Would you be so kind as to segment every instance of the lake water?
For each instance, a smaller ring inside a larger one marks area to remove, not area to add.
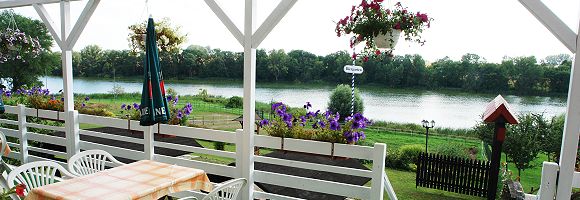
[[[452,92],[442,92],[423,90],[384,89],[378,88],[360,88],[364,102],[365,114],[368,118],[375,120],[411,123],[419,123],[424,119],[436,121],[437,127],[468,128],[476,124],[485,108],[486,104],[496,96],[491,94],[476,94]],[[258,84],[256,90],[256,100],[262,102],[281,101],[292,106],[302,106],[307,101],[312,102],[314,109],[324,110],[328,102],[328,98],[333,87],[326,87],[322,86],[310,87],[300,86],[294,87],[290,84],[282,86],[262,85]],[[543,113],[549,117],[565,112],[567,99],[559,97],[523,97],[511,95],[503,96],[510,104],[516,113]],[[200,89],[207,89],[209,94],[227,97],[236,96],[243,96],[243,88],[241,84],[226,84],[172,83],[168,80],[166,87],[175,89],[180,95],[196,95]],[[142,83],[135,81],[114,82],[110,80],[101,80],[74,78],[74,93],[108,93],[116,83],[124,88],[125,92],[141,92]],[[42,80],[52,93],[63,89],[62,79],[58,77],[43,77]]]

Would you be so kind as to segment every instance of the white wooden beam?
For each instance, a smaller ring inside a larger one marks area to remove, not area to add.
[[[59,35],[56,30],[56,26],[54,22],[42,4],[34,4],[33,6],[36,11],[42,20],[43,22],[50,32],[57,45],[62,49],[63,47],[62,41]]]
[[[205,2],[226,27],[232,34],[241,45],[244,46],[244,35],[222,9],[217,3],[215,0],[205,0]]]
[[[577,48],[576,43],[577,38],[577,34],[575,33],[560,19],[540,0],[519,0],[523,6],[527,8],[546,28],[572,52],[575,53]]]
[[[568,200],[572,191],[572,186],[575,168],[577,152],[578,150],[578,142],[580,134],[580,50],[580,42],[577,37],[575,56],[571,71],[567,104],[567,108],[564,131],[562,139],[562,143],[560,157],[560,172],[558,181],[557,200]],[[580,25],[579,30],[580,32]]]
[[[253,37],[253,31],[256,25],[256,20],[257,0],[245,0],[244,33],[244,38],[243,42],[244,50],[244,78],[243,89],[243,123],[244,125],[242,143],[243,147],[242,152],[237,152],[244,155],[241,166],[239,166],[242,173],[242,178],[245,178],[249,182],[242,188],[241,195],[241,199],[254,199],[254,163],[254,146],[255,115],[255,101],[256,97],[255,93],[256,79],[256,49],[252,47]]]
[[[100,2],[100,0],[89,0],[86,5],[84,9],[78,19],[75,25],[71,31],[66,43],[67,43],[69,49],[72,49],[78,40],[82,32],[86,26],[91,17],[95,11],[97,7]]]
[[[45,4],[58,3],[62,1],[63,0],[0,0],[0,9],[9,8],[14,8],[19,7],[30,6],[36,4]],[[66,0],[69,1],[81,1],[79,0]]]
[[[298,0],[282,0],[278,5],[270,14],[262,24],[256,31],[254,34],[253,42],[252,46],[254,47],[252,48],[257,48],[261,43],[273,29],[282,19],[295,4]]]

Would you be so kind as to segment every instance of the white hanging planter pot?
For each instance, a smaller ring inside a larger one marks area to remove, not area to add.
[[[395,47],[399,39],[402,32],[401,30],[395,29],[392,32],[384,34],[382,33],[376,36],[375,35],[374,41],[377,48],[384,49],[391,49]]]

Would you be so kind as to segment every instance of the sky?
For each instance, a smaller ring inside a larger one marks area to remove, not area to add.
[[[467,53],[476,53],[491,62],[500,62],[503,57],[534,56],[539,59],[552,55],[570,52],[534,17],[517,0],[424,0],[406,1],[400,2],[411,11],[426,13],[434,19],[430,28],[424,31],[423,38],[428,42],[423,46],[401,40],[394,51],[394,55],[413,54],[420,54],[430,63],[446,56],[456,59]],[[274,49],[283,49],[288,52],[297,49],[305,50],[322,56],[341,50],[352,51],[349,47],[348,37],[337,37],[335,31],[335,22],[349,14],[351,6],[360,3],[360,0],[298,0],[294,6],[258,48],[269,50]],[[183,48],[193,44],[232,51],[243,51],[242,47],[202,0],[148,0],[151,8],[149,12],[156,19],[167,17],[175,25],[181,27],[180,31],[187,35],[188,39]],[[144,0],[102,0],[73,50],[79,50],[88,45],[95,44],[105,49],[128,49],[128,26],[144,21],[148,15]],[[544,0],[545,4],[553,10],[575,33],[578,29],[580,3],[576,0]],[[244,0],[216,0],[243,33]],[[258,0],[257,21],[260,25],[280,1],[276,0]],[[80,14],[86,1],[71,2],[71,13],[73,24]],[[23,7],[13,9],[18,13],[32,18],[40,19],[32,7]],[[58,21],[59,11],[58,3],[46,6],[57,26],[61,26]],[[399,1],[385,0],[385,6],[391,6]]]

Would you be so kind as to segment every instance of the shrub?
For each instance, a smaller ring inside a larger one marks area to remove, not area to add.
[[[226,144],[227,143],[223,142],[214,141],[213,144],[214,142],[214,146],[216,150],[221,150],[221,151],[225,150],[225,146]]]
[[[456,157],[463,158],[469,158],[469,157],[464,146],[456,145],[440,145],[434,148],[434,152],[441,155]]]
[[[225,107],[230,108],[243,108],[243,101],[242,97],[237,96],[233,96],[228,99],[226,104]]]
[[[351,111],[351,89],[348,85],[340,84],[333,90],[330,96],[330,100],[328,106],[328,110],[329,110],[335,113],[337,112],[342,114],[341,116],[341,120],[350,115]],[[364,110],[363,101],[358,90],[359,89],[355,89],[355,108],[354,113],[363,113]]]
[[[419,144],[415,144],[413,145],[404,145],[399,148],[399,152],[398,159],[403,164],[407,166],[417,163],[417,159],[420,153],[424,152],[424,146]]]

